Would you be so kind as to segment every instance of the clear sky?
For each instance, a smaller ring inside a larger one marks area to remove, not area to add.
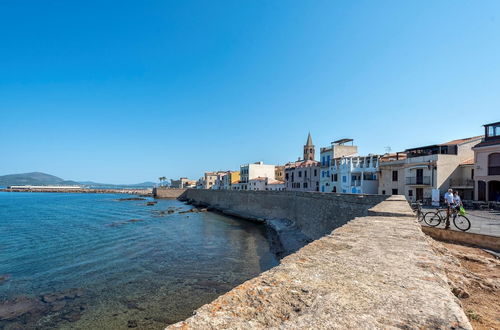
[[[310,130],[317,149],[339,138],[353,138],[362,153],[384,153],[388,145],[394,151],[482,134],[482,124],[500,120],[500,1],[257,1],[77,1],[1,0],[0,5],[0,174],[41,171],[67,179],[117,183],[155,181],[159,176],[199,178],[206,170],[238,169],[240,164],[258,161],[279,165],[298,158]]]

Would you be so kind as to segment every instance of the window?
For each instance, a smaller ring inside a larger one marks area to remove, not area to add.
[[[308,186],[307,182],[304,182],[303,187],[304,188],[308,188]]]
[[[289,177],[288,173],[286,173],[285,176],[285,180],[288,181]]]
[[[334,186],[332,192],[336,192],[336,186]]]
[[[500,175],[500,153],[493,153],[488,156],[488,175]]]
[[[392,195],[397,195],[398,193],[398,189],[392,189]]]
[[[307,178],[307,171],[308,170],[304,171],[304,178]]]
[[[334,178],[333,181],[336,182],[338,181],[338,174],[334,174]]]
[[[298,176],[299,178],[302,177],[302,172],[300,171],[298,171]]]
[[[347,177],[346,176],[342,176],[342,182],[344,182],[345,183],[347,179]]]
[[[314,169],[314,176],[317,176],[317,169]]]
[[[382,190],[382,195],[385,195],[385,190]]]
[[[413,190],[409,190],[408,192],[408,196],[411,197],[413,196]]]
[[[398,181],[398,171],[392,171],[392,181]]]

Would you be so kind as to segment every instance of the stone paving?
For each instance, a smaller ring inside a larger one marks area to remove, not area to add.
[[[500,211],[494,210],[466,210],[466,217],[470,220],[471,224],[471,228],[467,232],[485,235],[500,237]],[[453,221],[449,221],[451,222],[450,229],[459,231],[454,225]],[[435,211],[435,208],[425,208],[422,212],[427,212],[433,210]],[[444,228],[444,223],[443,223],[436,227],[439,228]],[[424,225],[426,223],[421,223]]]

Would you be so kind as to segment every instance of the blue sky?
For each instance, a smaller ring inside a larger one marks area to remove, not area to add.
[[[500,1],[111,1],[40,1],[2,0],[0,6],[0,174],[41,171],[68,179],[118,183],[128,183],[184,176],[199,178],[205,170],[237,169],[240,164],[262,160],[267,163],[283,164],[300,156],[309,130],[317,149],[343,137],[353,138],[362,153],[383,153],[388,145],[394,151],[482,134],[482,124],[500,120]]]

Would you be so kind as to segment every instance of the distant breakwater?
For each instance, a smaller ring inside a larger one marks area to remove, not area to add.
[[[112,194],[129,194],[145,196],[152,196],[152,191],[149,189],[109,189],[87,188],[80,188],[76,189],[72,188],[70,189],[58,188],[56,189],[52,188],[32,188],[28,189],[10,188],[0,189],[0,191],[7,192],[34,192],[57,193],[89,193]]]

